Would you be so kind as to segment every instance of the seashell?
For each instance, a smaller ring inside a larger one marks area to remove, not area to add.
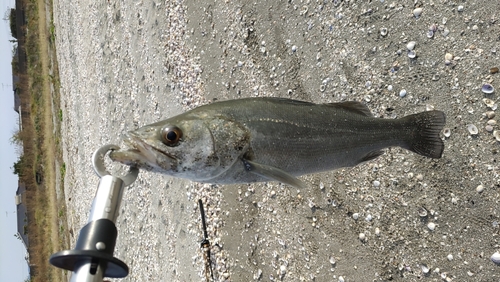
[[[407,55],[408,55],[408,57],[412,59],[416,58],[416,51],[414,50],[410,50],[412,51],[409,51]]]
[[[361,241],[365,241],[366,237],[367,236],[363,233],[359,233],[359,240]]]
[[[427,266],[428,265],[423,264],[422,263],[421,268],[423,274],[428,274],[430,270]]]
[[[386,36],[388,33],[388,32],[387,28],[382,27],[384,28],[380,28],[380,33],[382,36]]]
[[[445,60],[450,61],[453,59],[453,55],[450,53],[446,53],[445,56]]]
[[[497,124],[496,120],[491,119],[487,121],[487,124],[493,126],[495,126]]]
[[[413,50],[416,44],[416,43],[415,41],[411,41],[407,43],[407,46],[406,46],[408,50]]]
[[[495,252],[491,257],[490,259],[496,264],[500,264],[500,254],[499,252]]]
[[[495,117],[495,112],[493,111],[489,111],[484,114],[489,118],[487,119],[491,119]]]
[[[496,141],[500,142],[500,131],[496,130],[493,131],[493,136],[495,137]]]
[[[459,5],[457,8],[458,13],[459,12],[463,12],[464,8],[464,6],[463,5]]]
[[[447,138],[451,136],[451,129],[449,128],[444,128],[443,131],[443,135]]]
[[[430,38],[432,38],[434,35],[434,31],[430,30],[427,32],[427,37]]]
[[[418,209],[418,213],[420,217],[426,217],[428,214],[428,212],[426,208],[422,207],[421,207]]]
[[[490,84],[486,83],[482,85],[481,90],[483,93],[488,94],[492,94],[494,91],[494,87]]]
[[[485,128],[485,130],[489,132],[493,131],[493,126],[489,125],[486,125]]]
[[[470,134],[473,135],[477,135],[478,133],[478,129],[474,124],[470,124],[466,126],[468,127],[467,128]]]
[[[332,265],[335,265],[336,264],[336,260],[335,260],[334,256],[330,256],[329,261]]]
[[[450,32],[449,30],[445,28],[442,32],[442,35],[446,37],[446,35],[447,37]]]
[[[488,98],[483,98],[483,101],[486,106],[490,108],[493,108],[495,104],[496,103],[492,100]]]
[[[423,9],[419,7],[420,8],[416,8],[413,10],[413,14],[417,19],[421,16]]]
[[[429,222],[427,225],[427,226],[430,231],[434,231],[436,227],[436,224],[432,222]]]

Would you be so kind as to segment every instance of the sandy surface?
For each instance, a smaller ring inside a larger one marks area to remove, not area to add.
[[[203,198],[207,213],[213,265],[217,281],[496,281],[500,280],[499,268],[489,257],[500,249],[500,188],[498,158],[499,144],[486,129],[488,108],[482,101],[486,96],[496,102],[497,94],[486,95],[479,91],[483,82],[490,82],[499,90],[498,74],[490,74],[489,69],[500,65],[500,3],[496,1],[416,1],[424,9],[418,19],[413,16],[414,7],[410,2],[374,1],[257,1],[122,1],[58,0],[54,6],[63,113],[64,155],[67,170],[65,180],[69,222],[75,233],[85,224],[98,180],[91,167],[90,158],[94,150],[106,143],[119,143],[123,132],[169,117],[210,101],[257,96],[287,97],[320,103],[353,100],[365,102],[377,117],[393,118],[434,108],[445,112],[451,136],[445,139],[445,151],[442,160],[427,159],[397,148],[390,149],[379,159],[355,168],[302,177],[312,188],[300,191],[275,182],[246,185],[211,186],[145,172],[125,192],[118,224],[119,234],[115,255],[130,265],[131,273],[124,281],[204,281],[204,261],[199,245],[202,235],[197,200]],[[407,58],[407,43],[415,40],[416,59]],[[431,40],[425,35],[432,24],[436,24],[436,33]],[[467,124],[475,124],[480,132],[471,137]],[[445,53],[455,56],[449,66],[445,65]],[[407,93],[403,99],[398,95],[403,88]],[[432,232],[428,227],[428,222],[436,225]],[[476,190],[478,184],[485,188],[481,193]],[[428,216],[419,216],[423,208]]]

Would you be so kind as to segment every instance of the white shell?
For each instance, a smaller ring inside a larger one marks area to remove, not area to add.
[[[407,46],[406,46],[408,50],[413,50],[415,48],[416,44],[416,43],[415,41],[412,41],[408,42]]]
[[[434,231],[436,227],[436,224],[432,222],[429,222],[427,225],[428,229],[432,231]]]
[[[445,60],[450,61],[452,60],[454,56],[450,53],[446,53],[445,56]]]
[[[403,89],[399,92],[399,96],[402,98],[406,96],[407,95],[407,91],[404,89]]]
[[[500,131],[496,130],[493,131],[493,136],[495,137],[496,141],[500,142]]]
[[[451,129],[449,128],[444,128],[443,133],[443,135],[447,138],[451,136]]]
[[[412,59],[416,57],[416,51],[414,50],[412,50],[408,52],[407,56]]]
[[[380,29],[380,33],[382,36],[386,36],[388,33],[388,32],[387,28],[383,27],[381,28]]]
[[[490,259],[492,259],[490,260],[497,264],[500,264],[500,254],[499,252],[495,252],[491,257]]]
[[[427,274],[428,274],[430,270],[427,266],[428,265],[423,264],[421,265],[422,273]]]
[[[365,241],[366,237],[367,236],[363,233],[360,233],[359,236],[359,240],[364,241]]]
[[[335,265],[336,264],[336,260],[335,260],[334,256],[330,256],[329,261],[332,265]]]
[[[419,8],[414,9],[413,11],[413,15],[417,18],[419,18],[421,16],[423,9],[419,7]]]
[[[495,102],[491,99],[487,98],[483,98],[483,101],[486,106],[490,108],[493,108],[495,104]]]
[[[478,129],[474,124],[470,124],[466,126],[468,127],[467,128],[470,134],[473,135],[477,135],[478,133]]]
[[[457,8],[458,13],[459,12],[463,12],[464,8],[464,6],[463,5],[459,5]]]

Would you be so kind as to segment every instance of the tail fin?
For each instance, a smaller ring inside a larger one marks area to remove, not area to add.
[[[444,144],[439,135],[445,124],[446,118],[443,112],[434,110],[434,111],[423,112],[407,116],[402,118],[406,131],[409,133],[406,140],[406,145],[403,147],[423,156],[434,158],[441,158],[444,148]]]

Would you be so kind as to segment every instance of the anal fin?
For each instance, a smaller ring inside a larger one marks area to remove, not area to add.
[[[242,159],[243,163],[247,171],[272,180],[281,182],[297,188],[307,188],[306,184],[292,175],[278,168],[270,166],[257,163],[248,160]]]

